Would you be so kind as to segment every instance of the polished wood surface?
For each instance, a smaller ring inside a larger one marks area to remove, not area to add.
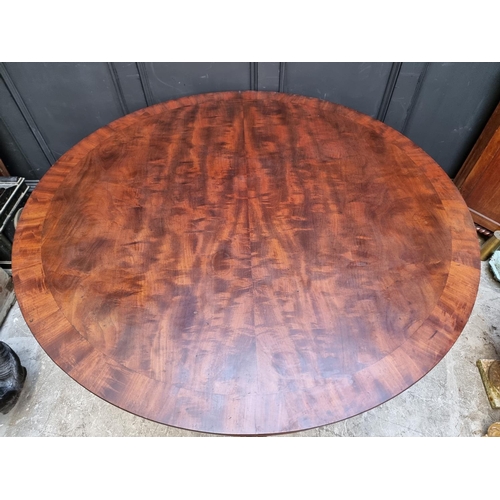
[[[118,120],[90,135],[65,154],[42,179],[23,211],[14,244],[13,269],[15,288],[25,320],[46,352],[68,374],[93,393],[130,412],[174,426],[208,432],[251,435],[290,432],[336,422],[372,408],[402,392],[432,369],[450,349],[467,321],[475,299],[479,277],[479,247],[473,223],[462,197],[441,168],[411,141],[380,122],[342,106],[306,97],[260,92],[228,92],[188,97],[150,107]]]
[[[493,113],[480,136],[457,175],[454,181],[470,210],[474,221],[492,232],[500,229],[500,103]]]

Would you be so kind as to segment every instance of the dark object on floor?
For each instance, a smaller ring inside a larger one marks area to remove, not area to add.
[[[15,352],[6,344],[0,341],[0,413],[6,414],[12,409],[18,400],[26,378],[26,369],[22,366],[19,358]]]

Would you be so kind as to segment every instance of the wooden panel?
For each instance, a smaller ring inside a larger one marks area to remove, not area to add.
[[[6,63],[20,97],[35,125],[32,131],[11,96],[0,88],[0,112],[0,153],[14,175],[22,175],[28,178],[40,178],[52,162],[51,155],[57,157],[90,132],[120,116],[127,111],[134,111],[148,105],[185,95],[214,91],[254,89],[295,93],[317,97],[340,103],[379,118],[406,134],[436,159],[451,176],[455,175],[491,113],[500,96],[500,63],[403,63],[395,81],[391,82],[391,71],[396,63],[181,63]],[[33,134],[47,142],[48,157]]]
[[[284,88],[285,92],[320,98],[344,105],[375,117],[379,111],[380,106],[392,65],[392,63],[286,63],[286,69],[284,77]]]
[[[408,122],[403,133],[421,147],[442,166],[451,177],[455,176],[474,144],[500,98],[500,63],[430,63]]]
[[[500,229],[500,104],[493,114],[457,176],[455,182],[471,211],[475,222],[493,231]]]
[[[80,140],[100,127],[123,115],[110,72],[106,63],[6,63],[6,67],[32,116],[39,130],[43,131],[43,136],[53,154],[57,158]]]
[[[280,77],[279,73],[280,71],[280,62],[267,62],[265,63],[258,63],[258,90],[267,91],[280,91],[279,87]]]
[[[495,151],[490,157],[482,158],[476,165],[476,166],[462,186],[461,190],[470,208],[482,213],[492,219],[500,220],[500,134],[499,132],[491,142],[491,148],[487,148]],[[485,155],[488,155],[489,150],[485,150]]]
[[[146,73],[145,77],[153,95],[154,103],[165,101],[183,96],[201,93],[230,90],[249,90],[251,86],[251,63],[243,62],[233,63],[145,63]]]
[[[425,69],[428,63],[418,63],[413,62],[409,63],[403,63],[396,83],[384,122],[388,125],[403,133],[406,125],[411,115],[412,110],[412,106],[418,96],[419,87],[425,75]]]
[[[467,195],[474,183],[474,179],[478,180],[481,175],[480,171],[490,163],[500,147],[500,136],[498,132],[500,128],[500,103],[496,108],[467,158],[454,180],[455,184],[463,194]],[[462,187],[467,179],[467,187]]]
[[[491,219],[476,211],[472,209],[470,209],[474,222],[478,224],[484,229],[477,231],[480,232],[485,231],[484,227],[485,228],[491,232],[498,230],[500,230],[500,221]]]
[[[14,175],[22,176],[31,179],[41,178],[41,177],[51,165],[33,135],[20,110],[5,84],[4,80],[0,78],[0,155],[10,172]]]
[[[233,434],[263,434],[295,431],[337,421],[370,409],[400,393],[430,371],[455,342],[472,309],[479,279],[479,247],[471,217],[460,195],[442,169],[405,137],[370,117],[325,101],[269,92],[230,92],[187,97],[141,110],[97,131],[73,148],[42,179],[23,210],[13,249],[13,272],[16,292],[25,319],[43,348],[62,369],[95,394],[124,409],[166,424],[202,431]]]
[[[143,91],[136,63],[134,62],[119,62],[113,63],[122,91],[129,112],[132,112],[147,106]]]
[[[393,62],[387,80],[383,95],[380,104],[378,112],[376,116],[377,119],[384,122],[387,115],[388,110],[391,103],[394,91],[398,80],[402,65],[402,62]]]

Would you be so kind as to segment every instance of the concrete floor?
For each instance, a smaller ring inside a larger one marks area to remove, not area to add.
[[[469,321],[457,342],[441,362],[425,377],[405,392],[379,407],[345,421],[287,436],[483,436],[490,424],[500,420],[500,410],[492,410],[488,402],[476,364],[478,358],[492,359],[500,357],[500,284],[492,279],[487,263],[483,263],[480,287],[476,303]],[[210,436],[202,433],[186,431],[155,423],[125,412],[98,398],[80,386],[53,363],[38,345],[22,317],[17,303],[14,304],[0,330],[0,340],[6,342],[17,352],[28,371],[28,377],[22,394],[15,408],[7,415],[0,415],[0,436]]]

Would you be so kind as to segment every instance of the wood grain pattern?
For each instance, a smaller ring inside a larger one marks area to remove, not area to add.
[[[386,401],[415,383],[442,359],[458,337],[472,310],[479,279],[479,247],[471,217],[457,190],[439,166],[409,140],[384,124],[347,108],[316,99],[266,92],[226,92],[188,97],[150,107],[113,122],[80,142],[60,159],[41,180],[24,209],[14,243],[13,272],[16,291],[24,317],[41,346],[62,369],[91,392],[126,410],[165,424],[207,432],[250,435],[290,432],[343,420]]]
[[[500,230],[500,107],[500,103],[493,113],[480,136],[457,175],[454,181],[470,210],[475,223],[480,224],[491,231]]]

